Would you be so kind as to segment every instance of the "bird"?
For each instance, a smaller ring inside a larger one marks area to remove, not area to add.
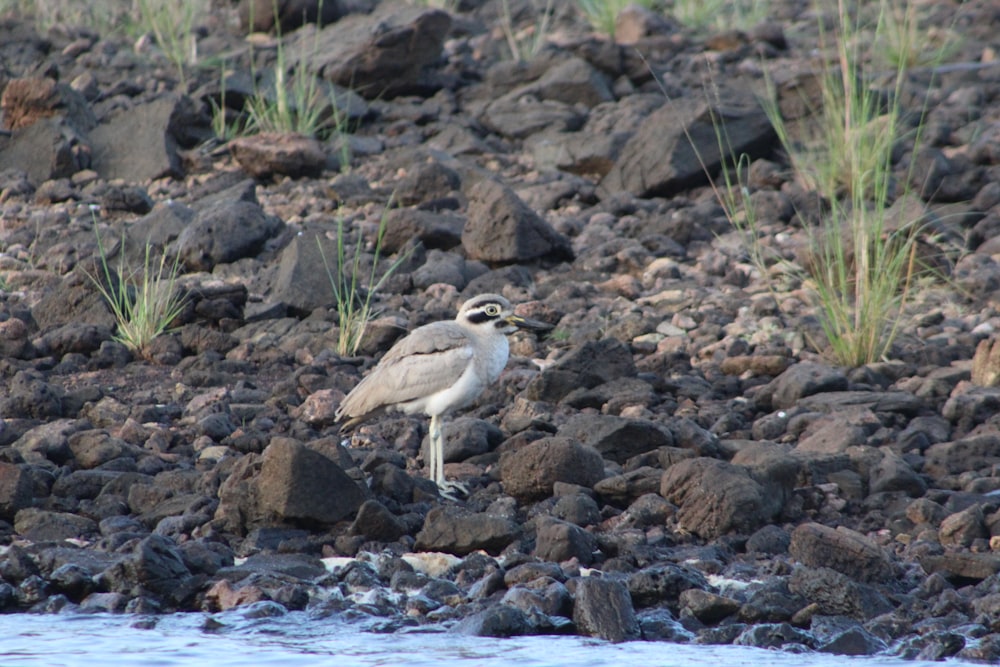
[[[553,328],[549,324],[516,315],[510,302],[498,294],[482,294],[465,301],[454,320],[437,321],[418,327],[394,344],[371,371],[345,396],[335,413],[336,422],[342,422],[342,433],[373,416],[390,409],[409,414],[424,414],[430,417],[428,474],[436,483],[443,495],[452,497],[454,492],[466,493],[463,485],[445,480],[443,464],[443,418],[453,412],[468,406],[489,386],[497,381],[509,358],[508,335],[519,329],[543,332]]]

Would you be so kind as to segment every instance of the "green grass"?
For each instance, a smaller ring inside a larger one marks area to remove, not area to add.
[[[837,25],[831,34],[821,28],[820,51],[831,55],[820,76],[821,98],[800,132],[783,120],[772,85],[764,105],[798,182],[807,190],[830,205],[818,223],[804,223],[809,253],[800,266],[779,260],[784,270],[795,274],[812,293],[827,341],[811,341],[817,348],[824,349],[835,362],[851,368],[886,358],[897,336],[917,278],[928,273],[917,257],[917,237],[921,233],[920,220],[892,221],[888,212],[894,200],[908,194],[909,177],[896,179],[899,170],[910,171],[913,165],[894,165],[893,153],[902,140],[919,146],[921,124],[914,131],[905,126],[899,100],[906,77],[906,64],[913,60],[902,52],[887,93],[870,85],[866,70],[875,57],[869,47],[880,44],[888,23],[885,16],[894,8],[887,0],[878,3],[876,16],[850,13],[842,0],[838,2]],[[743,234],[752,260],[765,280],[774,258],[766,256],[760,242],[762,231],[746,183],[747,157],[734,158],[716,193],[736,229]],[[724,128],[717,128],[720,147],[727,143]],[[922,48],[926,43],[917,38],[910,48]]]
[[[187,305],[187,297],[178,285],[179,265],[178,260],[169,261],[165,252],[155,258],[150,242],[145,244],[142,264],[137,267],[131,267],[125,259],[124,234],[116,265],[112,266],[101,238],[95,227],[98,249],[96,276],[91,273],[90,278],[110,309],[116,321],[117,329],[114,338],[140,356],[144,356],[149,343],[158,336],[168,331],[173,321],[183,312]]]
[[[512,11],[509,0],[501,0],[501,6],[500,25],[512,57],[516,60],[523,61],[529,61],[544,47],[548,37],[554,10],[554,0],[546,0],[540,12],[532,2],[533,23],[525,28],[519,28],[516,24],[516,19]]]
[[[337,217],[335,262],[332,267],[321,242],[316,239],[330,283],[339,318],[338,329],[337,353],[342,356],[356,356],[368,325],[375,315],[373,299],[377,293],[388,279],[409,256],[409,252],[403,253],[392,262],[380,273],[379,266],[388,219],[387,213],[391,206],[391,200],[382,215],[374,244],[374,255],[366,281],[363,260],[365,256],[363,235],[359,231],[352,250],[342,215]]]
[[[766,19],[770,10],[770,0],[673,0],[671,12],[674,18],[687,26],[702,30],[728,30],[733,29],[746,30]]]
[[[152,34],[162,52],[176,70],[181,90],[186,92],[188,87],[186,69],[196,64],[198,59],[196,34],[193,29],[197,18],[206,14],[209,10],[206,0],[135,0],[135,7],[138,14],[138,25],[143,32]]]
[[[650,9],[656,0],[577,0],[577,4],[595,31],[606,35],[610,37],[614,37],[618,15],[630,4],[634,4]]]

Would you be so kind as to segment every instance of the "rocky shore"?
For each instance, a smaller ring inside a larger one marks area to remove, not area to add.
[[[765,114],[750,101],[764,89],[763,71],[780,72],[788,105],[809,88],[818,21],[810,2],[775,1],[772,19],[748,32],[696,33],[663,16],[631,10],[613,40],[593,33],[574,5],[558,3],[547,45],[528,61],[513,61],[499,26],[500,2],[461,3],[454,12],[395,3],[329,3],[326,27],[284,25],[288,60],[305,59],[324,85],[337,86],[337,106],[353,132],[324,140],[269,134],[214,141],[212,104],[238,109],[277,60],[275,41],[248,41],[223,6],[196,25],[200,58],[228,61],[232,78],[206,66],[189,69],[185,91],[169,63],[149,42],[59,24],[42,33],[24,16],[0,19],[0,165],[0,611],[150,613],[247,608],[247,613],[337,615],[382,633],[419,626],[487,636],[570,633],[607,639],[727,644],[926,659],[1000,660],[1000,395],[989,350],[1000,320],[1000,9],[990,0],[933,4],[928,19],[958,35],[946,66],[914,69],[905,89],[913,100],[929,99],[916,195],[902,203],[934,221],[926,240],[947,271],[947,279],[919,285],[890,357],[859,368],[839,368],[817,346],[824,339],[808,287],[784,275],[759,275],[685,139],[712,137],[710,119],[723,109],[734,148],[753,157],[750,183],[771,251],[796,262],[808,194],[791,176]],[[396,339],[417,325],[452,317],[465,297],[501,292],[526,316],[554,325],[551,335],[515,334],[507,370],[472,408],[446,421],[445,473],[471,489],[464,501],[443,499],[424,473],[427,419],[388,414],[342,436],[333,417],[339,402]],[[187,302],[175,328],[138,355],[114,339],[115,321],[92,280],[99,242],[134,258],[148,245],[178,261]],[[334,252],[338,220],[364,239],[362,274],[368,276],[382,216],[387,220],[379,266],[403,260],[374,297],[378,312],[355,357],[336,355],[338,320],[320,245]],[[531,5],[511,3],[523,21]]]

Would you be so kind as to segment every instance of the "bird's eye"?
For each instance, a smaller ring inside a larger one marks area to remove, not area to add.
[[[485,311],[487,315],[491,316],[495,316],[499,315],[501,310],[499,306],[494,304],[491,304],[486,307]]]

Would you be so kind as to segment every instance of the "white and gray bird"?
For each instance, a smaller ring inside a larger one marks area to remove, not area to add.
[[[469,405],[490,385],[496,382],[509,359],[508,335],[519,328],[542,331],[552,329],[550,325],[516,315],[507,299],[495,294],[484,294],[470,299],[463,304],[454,320],[435,322],[416,328],[392,347],[374,368],[342,401],[336,413],[337,422],[345,420],[341,430],[345,430],[389,408],[408,414],[422,413],[430,416],[428,474],[446,494],[460,485],[447,482],[444,476],[442,419],[448,414]]]

